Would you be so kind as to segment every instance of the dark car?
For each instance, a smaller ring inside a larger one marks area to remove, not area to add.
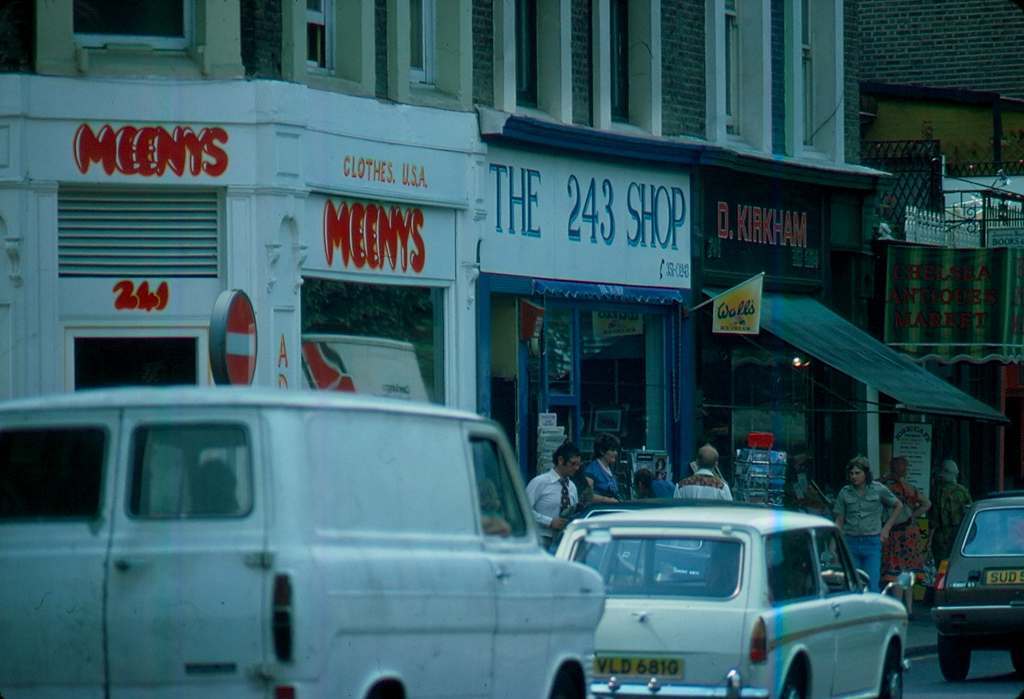
[[[966,514],[956,537],[949,560],[940,563],[932,615],[937,627],[939,664],[944,677],[950,681],[962,681],[968,676],[972,650],[977,649],[1008,650],[1017,674],[1024,676],[1024,535],[1024,491],[994,495],[977,501]]]

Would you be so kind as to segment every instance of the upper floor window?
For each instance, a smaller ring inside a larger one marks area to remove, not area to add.
[[[725,103],[726,131],[730,134],[739,134],[739,122],[738,115],[740,76],[739,62],[740,52],[739,27],[736,4],[736,0],[726,0],[725,7],[725,25],[724,46],[725,68]]]
[[[813,115],[814,111],[814,75],[812,53],[812,33],[810,0],[801,0],[801,65],[804,89],[802,109],[803,127],[803,139],[804,145],[813,145],[814,131]]]
[[[629,34],[629,0],[611,0],[610,27],[610,82],[611,114],[613,119],[621,121],[629,121],[629,83],[630,61],[629,51],[630,47]]]
[[[81,45],[89,47],[100,47],[110,43],[139,43],[162,49],[181,49],[187,47],[191,38],[192,4],[190,0],[73,0],[73,22],[74,32]]]
[[[525,106],[536,107],[538,103],[537,78],[537,37],[538,33],[537,12],[537,0],[515,0],[516,91],[517,103]]]
[[[434,57],[435,37],[435,0],[409,0],[410,46],[410,60],[409,79],[413,82],[431,85],[435,83],[435,61]]]
[[[332,0],[306,0],[307,65],[313,69],[327,70],[333,67],[330,55],[332,43],[333,18],[330,5]]]

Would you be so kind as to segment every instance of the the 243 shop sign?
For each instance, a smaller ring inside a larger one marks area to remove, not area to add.
[[[480,253],[483,271],[559,279],[690,289],[691,282],[689,180],[688,175],[588,161],[529,154],[492,147],[487,172],[488,227]]]

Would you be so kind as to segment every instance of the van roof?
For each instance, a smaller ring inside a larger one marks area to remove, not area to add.
[[[827,526],[834,526],[830,520],[820,516],[768,507],[739,506],[743,503],[729,504],[711,504],[707,501],[694,501],[685,506],[633,510],[590,518],[581,521],[582,526],[595,527],[625,525],[656,526],[688,526],[717,527],[727,525],[753,530],[763,535],[785,530]]]
[[[0,414],[42,410],[73,410],[201,406],[237,406],[305,409],[315,408],[371,410],[470,420],[484,420],[481,416],[471,412],[452,409],[432,404],[333,392],[315,391],[290,391],[266,388],[173,386],[169,387],[126,387],[62,393],[0,402]]]

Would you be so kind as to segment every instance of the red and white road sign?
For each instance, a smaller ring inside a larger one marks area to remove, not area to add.
[[[251,385],[255,373],[257,358],[257,328],[254,310],[248,297],[242,290],[228,290],[221,293],[215,303],[210,324],[210,358],[214,381],[218,384]]]

